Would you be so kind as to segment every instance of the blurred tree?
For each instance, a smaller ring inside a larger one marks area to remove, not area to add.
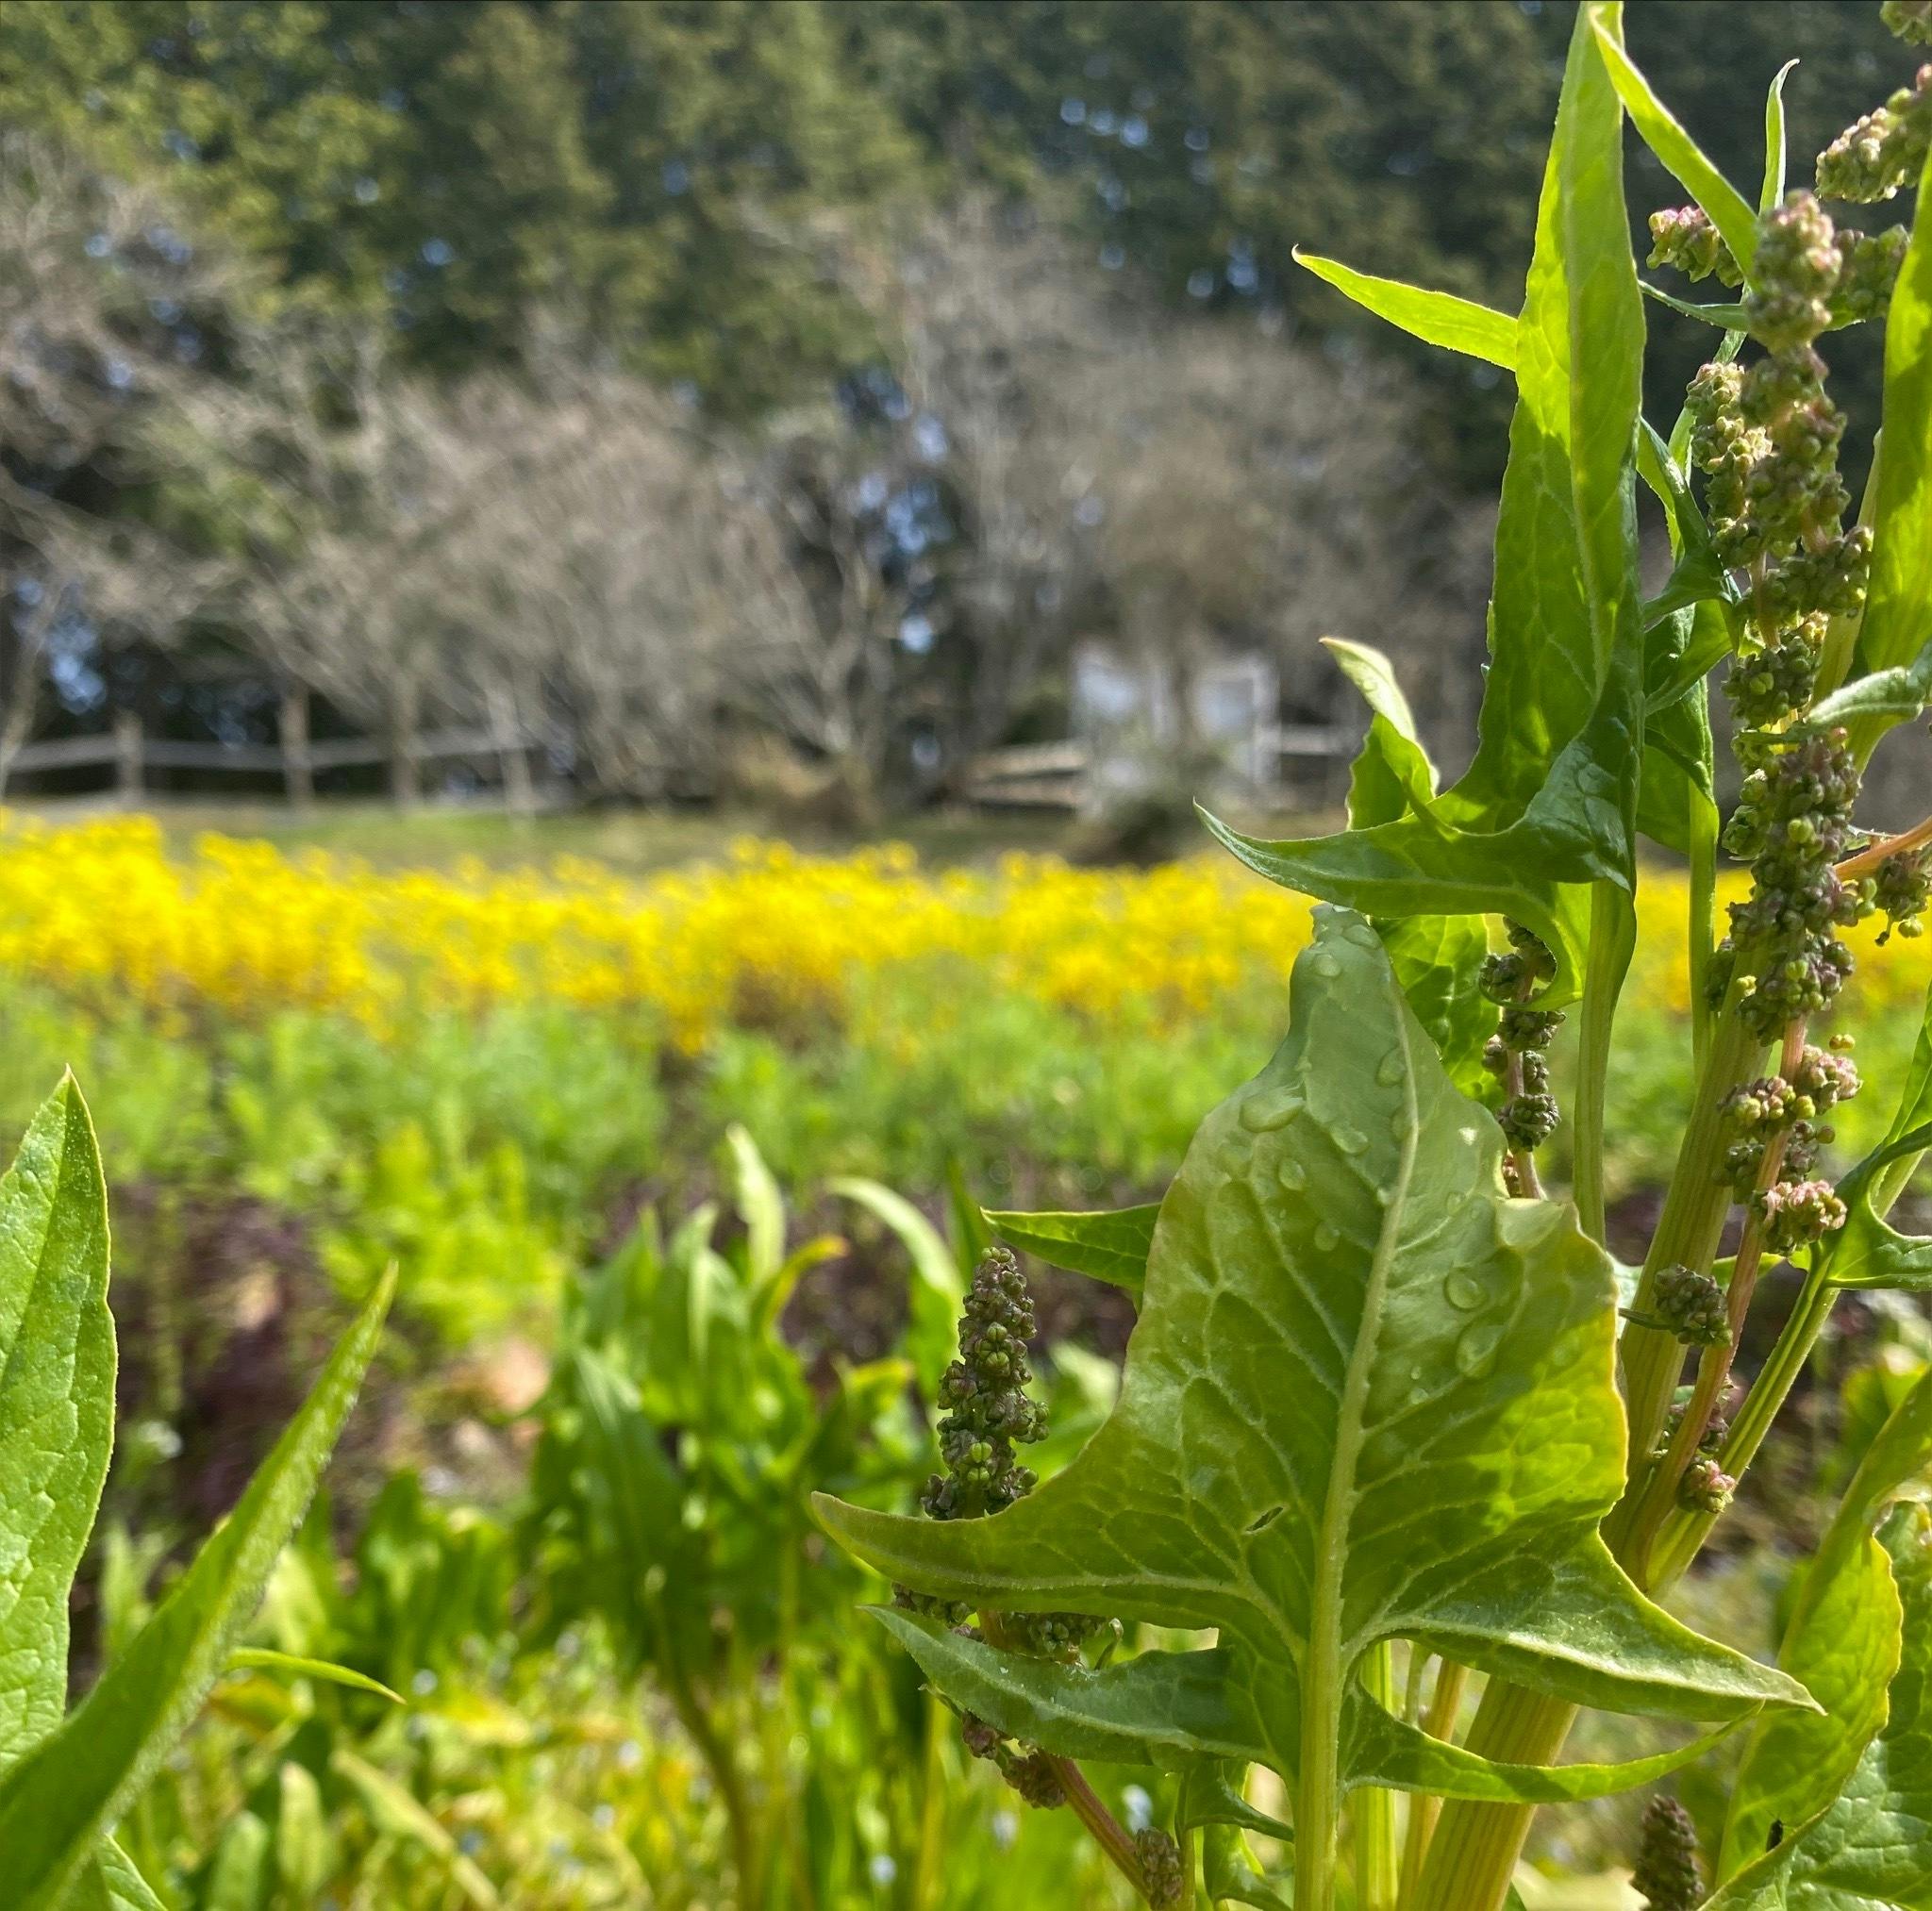
[[[44,141],[15,132],[0,137],[0,784],[42,711],[51,671],[64,678],[67,702],[83,705],[105,696],[104,660],[132,645],[172,647],[233,580],[229,566],[193,539],[183,539],[160,496],[172,465],[164,440],[190,391],[210,380],[206,361],[227,351],[242,278],[233,261],[190,241],[158,193],[108,175]]]

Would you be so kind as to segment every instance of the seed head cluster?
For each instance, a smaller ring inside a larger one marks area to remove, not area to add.
[[[1674,1800],[1661,1794],[1653,1798],[1642,1819],[1638,1857],[1631,1882],[1652,1911],[1690,1911],[1702,1901],[1704,1894],[1695,1831],[1688,1813]]]
[[[1551,1137],[1559,1122],[1559,1109],[1551,1089],[1547,1048],[1564,1019],[1560,1013],[1535,1010],[1523,1005],[1555,976],[1557,964],[1548,947],[1527,928],[1508,923],[1509,951],[1487,956],[1478,978],[1484,996],[1501,1008],[1497,1030],[1485,1046],[1484,1064],[1508,1090],[1495,1114],[1511,1152],[1533,1152]]]
[[[930,1476],[921,1495],[922,1508],[934,1520],[976,1518],[998,1512],[1032,1491],[1038,1477],[1017,1460],[1015,1447],[1041,1440],[1048,1425],[1045,1408],[1026,1391],[1034,1377],[1026,1353],[1036,1321],[1025,1278],[1010,1251],[996,1245],[982,1257],[974,1271],[959,1324],[959,1357],[949,1366],[940,1384],[939,1442],[945,1471]],[[1064,1787],[1054,1760],[1034,1747],[1014,1744],[983,1719],[962,1714],[962,1737],[970,1753],[993,1763],[1026,1803],[1049,1808],[1065,1803]],[[996,1616],[999,1643],[1008,1648],[1070,1664],[1077,1661],[1084,1646],[1097,1632],[1119,1629],[1119,1621],[1074,1613],[1003,1613]],[[966,1625],[972,1608],[902,1587],[894,1587],[894,1604],[979,1637],[979,1630]]]
[[[1702,1346],[1724,1345],[1731,1338],[1724,1291],[1712,1276],[1677,1263],[1662,1270],[1657,1277],[1652,1305],[1657,1321],[1686,1345]]]
[[[1819,191],[1833,199],[1863,203],[1890,199],[1903,188],[1917,182],[1932,144],[1932,63],[1920,68],[1911,86],[1896,90],[1883,105],[1859,119],[1836,139],[1818,158],[1816,177]],[[1909,42],[1926,44],[1924,19],[1901,9],[1891,25]]]

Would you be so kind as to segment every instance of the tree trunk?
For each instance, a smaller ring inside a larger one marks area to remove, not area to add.
[[[143,793],[143,757],[142,719],[137,712],[120,711],[114,715],[113,731],[116,752],[116,787],[118,799],[123,808],[140,808]]]
[[[309,749],[309,696],[305,688],[291,688],[283,691],[279,706],[278,736],[283,757],[286,797],[291,807],[303,813],[312,808],[314,798],[313,768]]]
[[[419,687],[412,682],[397,686],[390,709],[391,731],[390,743],[391,790],[392,802],[400,808],[408,809],[421,805],[421,780],[416,730],[421,699]]]
[[[9,706],[0,725],[0,801],[5,799],[18,754],[25,745],[31,728],[33,710],[31,699],[24,699]]]
[[[513,693],[501,685],[491,685],[485,695],[499,760],[506,810],[514,815],[526,818],[536,812],[536,797],[529,766],[527,739],[524,736]]]

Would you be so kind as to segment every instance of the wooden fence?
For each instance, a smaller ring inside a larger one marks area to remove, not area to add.
[[[1090,743],[1076,740],[1004,748],[983,754],[969,765],[961,786],[969,801],[989,807],[1057,808],[1076,811],[1087,809],[1096,794],[1095,752]],[[1334,767],[1352,756],[1359,741],[1359,732],[1341,725],[1268,725],[1257,735],[1257,751],[1268,785],[1279,787],[1282,764],[1295,762],[1315,764],[1324,788]]]
[[[529,760],[545,747],[543,739],[527,731],[500,724],[443,727],[390,741],[362,738],[310,740],[304,726],[285,723],[282,740],[272,743],[192,742],[147,737],[138,715],[118,713],[111,732],[24,743],[0,761],[0,793],[19,775],[58,770],[101,768],[112,770],[110,789],[126,807],[141,806],[151,769],[276,775],[290,803],[304,807],[313,799],[316,773],[341,769],[389,767],[392,791],[405,801],[415,795],[417,772],[424,764],[467,759],[488,762],[496,772],[506,806],[516,811],[535,808],[539,797]]]

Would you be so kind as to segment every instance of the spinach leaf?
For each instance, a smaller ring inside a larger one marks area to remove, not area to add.
[[[1251,1751],[1297,1787],[1300,1863],[1349,1785],[1380,1781],[1397,1725],[1358,1685],[1357,1664],[1379,1639],[1401,1637],[1564,1700],[1662,1716],[1732,1720],[1768,1703],[1808,1703],[1796,1683],[1688,1631],[1641,1596],[1611,1561],[1596,1525],[1623,1487],[1624,1430],[1614,1383],[1615,1271],[1566,1205],[1507,1199],[1501,1179],[1502,1137],[1486,1110],[1457,1094],[1405,999],[1380,939],[1353,912],[1324,909],[1292,975],[1291,1031],[1271,1065],[1206,1121],[1162,1205],[1118,1406],[1075,1459],[1027,1498],[991,1519],[943,1522],[902,1518],[821,1499],[818,1513],[834,1537],[893,1581],[987,1608],[1077,1611],[1219,1632],[1220,1650],[1241,1663],[1204,1757]],[[1478,1758],[1430,1743],[1402,1755],[1456,1765],[1405,1783],[1507,1783]],[[1187,1675],[1156,1663],[1131,1676],[1150,1687]],[[1186,1738],[1193,1712],[1167,1721]],[[1039,1662],[1014,1661],[1016,1686]]]

